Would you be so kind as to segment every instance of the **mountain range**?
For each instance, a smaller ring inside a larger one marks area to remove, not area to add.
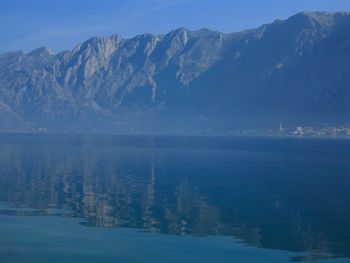
[[[62,132],[154,133],[183,133],[206,132],[210,133],[276,127],[282,122],[287,126],[306,125],[346,125],[350,120],[350,12],[327,13],[323,12],[303,12],[284,20],[278,20],[255,29],[232,33],[223,33],[206,29],[191,31],[182,27],[164,35],[143,34],[126,40],[119,35],[107,37],[94,37],[70,50],[54,54],[49,48],[41,47],[29,53],[19,51],[0,54],[0,132],[33,132],[37,131]]]

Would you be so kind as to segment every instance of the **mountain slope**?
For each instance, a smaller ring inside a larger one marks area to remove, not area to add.
[[[282,121],[288,125],[319,125],[323,123],[343,124],[349,121],[350,103],[350,13],[318,13],[300,13],[284,21],[279,20],[252,30],[226,34],[205,29],[194,31],[181,28],[164,35],[143,34],[130,39],[124,39],[118,35],[92,38],[73,49],[55,55],[48,48],[39,48],[29,53],[13,52],[0,55],[0,104],[17,116],[15,127],[47,127],[52,131],[72,132],[76,131],[139,132],[191,132],[201,129],[224,130],[271,127]],[[2,124],[0,130],[6,130],[8,125]]]

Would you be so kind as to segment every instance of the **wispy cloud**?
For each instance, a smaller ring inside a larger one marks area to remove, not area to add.
[[[22,40],[31,40],[29,41],[41,39],[45,37],[66,37],[79,35],[87,33],[94,31],[104,30],[108,28],[105,26],[99,26],[93,25],[95,26],[77,27],[57,27],[49,28],[42,30],[39,31],[32,35],[22,38]]]
[[[118,15],[118,18],[109,16],[105,17],[93,17],[87,20],[85,25],[81,26],[72,25],[74,26],[52,27],[44,28],[25,36],[14,39],[4,49],[10,50],[17,49],[21,49],[25,46],[29,46],[33,48],[37,46],[41,46],[47,43],[58,42],[62,41],[67,42],[72,41],[82,41],[87,37],[97,35],[103,35],[112,32],[117,28],[124,27],[143,17],[146,17],[161,10],[169,8],[176,5],[192,2],[197,0],[150,0],[142,5],[136,5],[140,6],[138,10],[136,9],[132,12],[126,12],[126,15]]]
[[[131,15],[124,18],[125,19],[129,19],[141,17],[145,15],[147,15],[160,10],[174,5],[192,1],[193,0],[164,0],[162,1],[153,1],[152,5],[148,8],[144,10],[137,12]]]
[[[42,46],[49,42],[50,43],[64,39],[75,38],[73,39],[79,38],[79,36],[91,35],[94,32],[100,32],[107,29],[107,26],[97,25],[91,25],[93,26],[77,27],[79,26],[73,27],[75,26],[69,27],[54,27],[43,29],[26,36],[21,37],[14,39],[8,43],[7,47],[3,47],[7,50],[19,49],[23,49],[23,46],[32,46],[28,49],[32,49],[38,46]]]
[[[165,9],[169,8],[173,6],[182,4],[197,1],[195,0],[150,0],[146,3],[148,4],[141,9],[143,10],[138,10],[121,17],[117,19],[110,20],[110,18],[101,18],[100,21],[103,25],[104,23],[105,28],[112,28],[118,25],[119,25],[132,22],[141,18],[152,14],[162,10]]]

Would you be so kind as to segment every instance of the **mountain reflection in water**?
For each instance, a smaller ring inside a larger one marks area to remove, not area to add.
[[[4,136],[0,137],[0,215],[53,215],[82,218],[82,223],[88,226],[112,228],[122,227],[167,234],[204,236],[215,235],[232,236],[244,243],[258,247],[294,251],[308,251],[320,255],[329,255],[350,258],[350,141],[344,141],[248,138],[212,138],[190,137],[66,136]],[[295,257],[295,261],[309,259]]]

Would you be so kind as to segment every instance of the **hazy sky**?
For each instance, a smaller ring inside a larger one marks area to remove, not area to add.
[[[186,27],[190,29],[208,28],[225,32],[237,31],[258,26],[264,23],[268,23],[278,18],[284,18],[301,11],[350,11],[350,0],[0,0],[0,52],[19,49],[27,51],[40,46],[48,46],[57,52],[66,49],[70,49],[80,42],[97,35],[110,35],[118,33],[125,37],[131,37],[140,33],[164,33],[179,27]]]

